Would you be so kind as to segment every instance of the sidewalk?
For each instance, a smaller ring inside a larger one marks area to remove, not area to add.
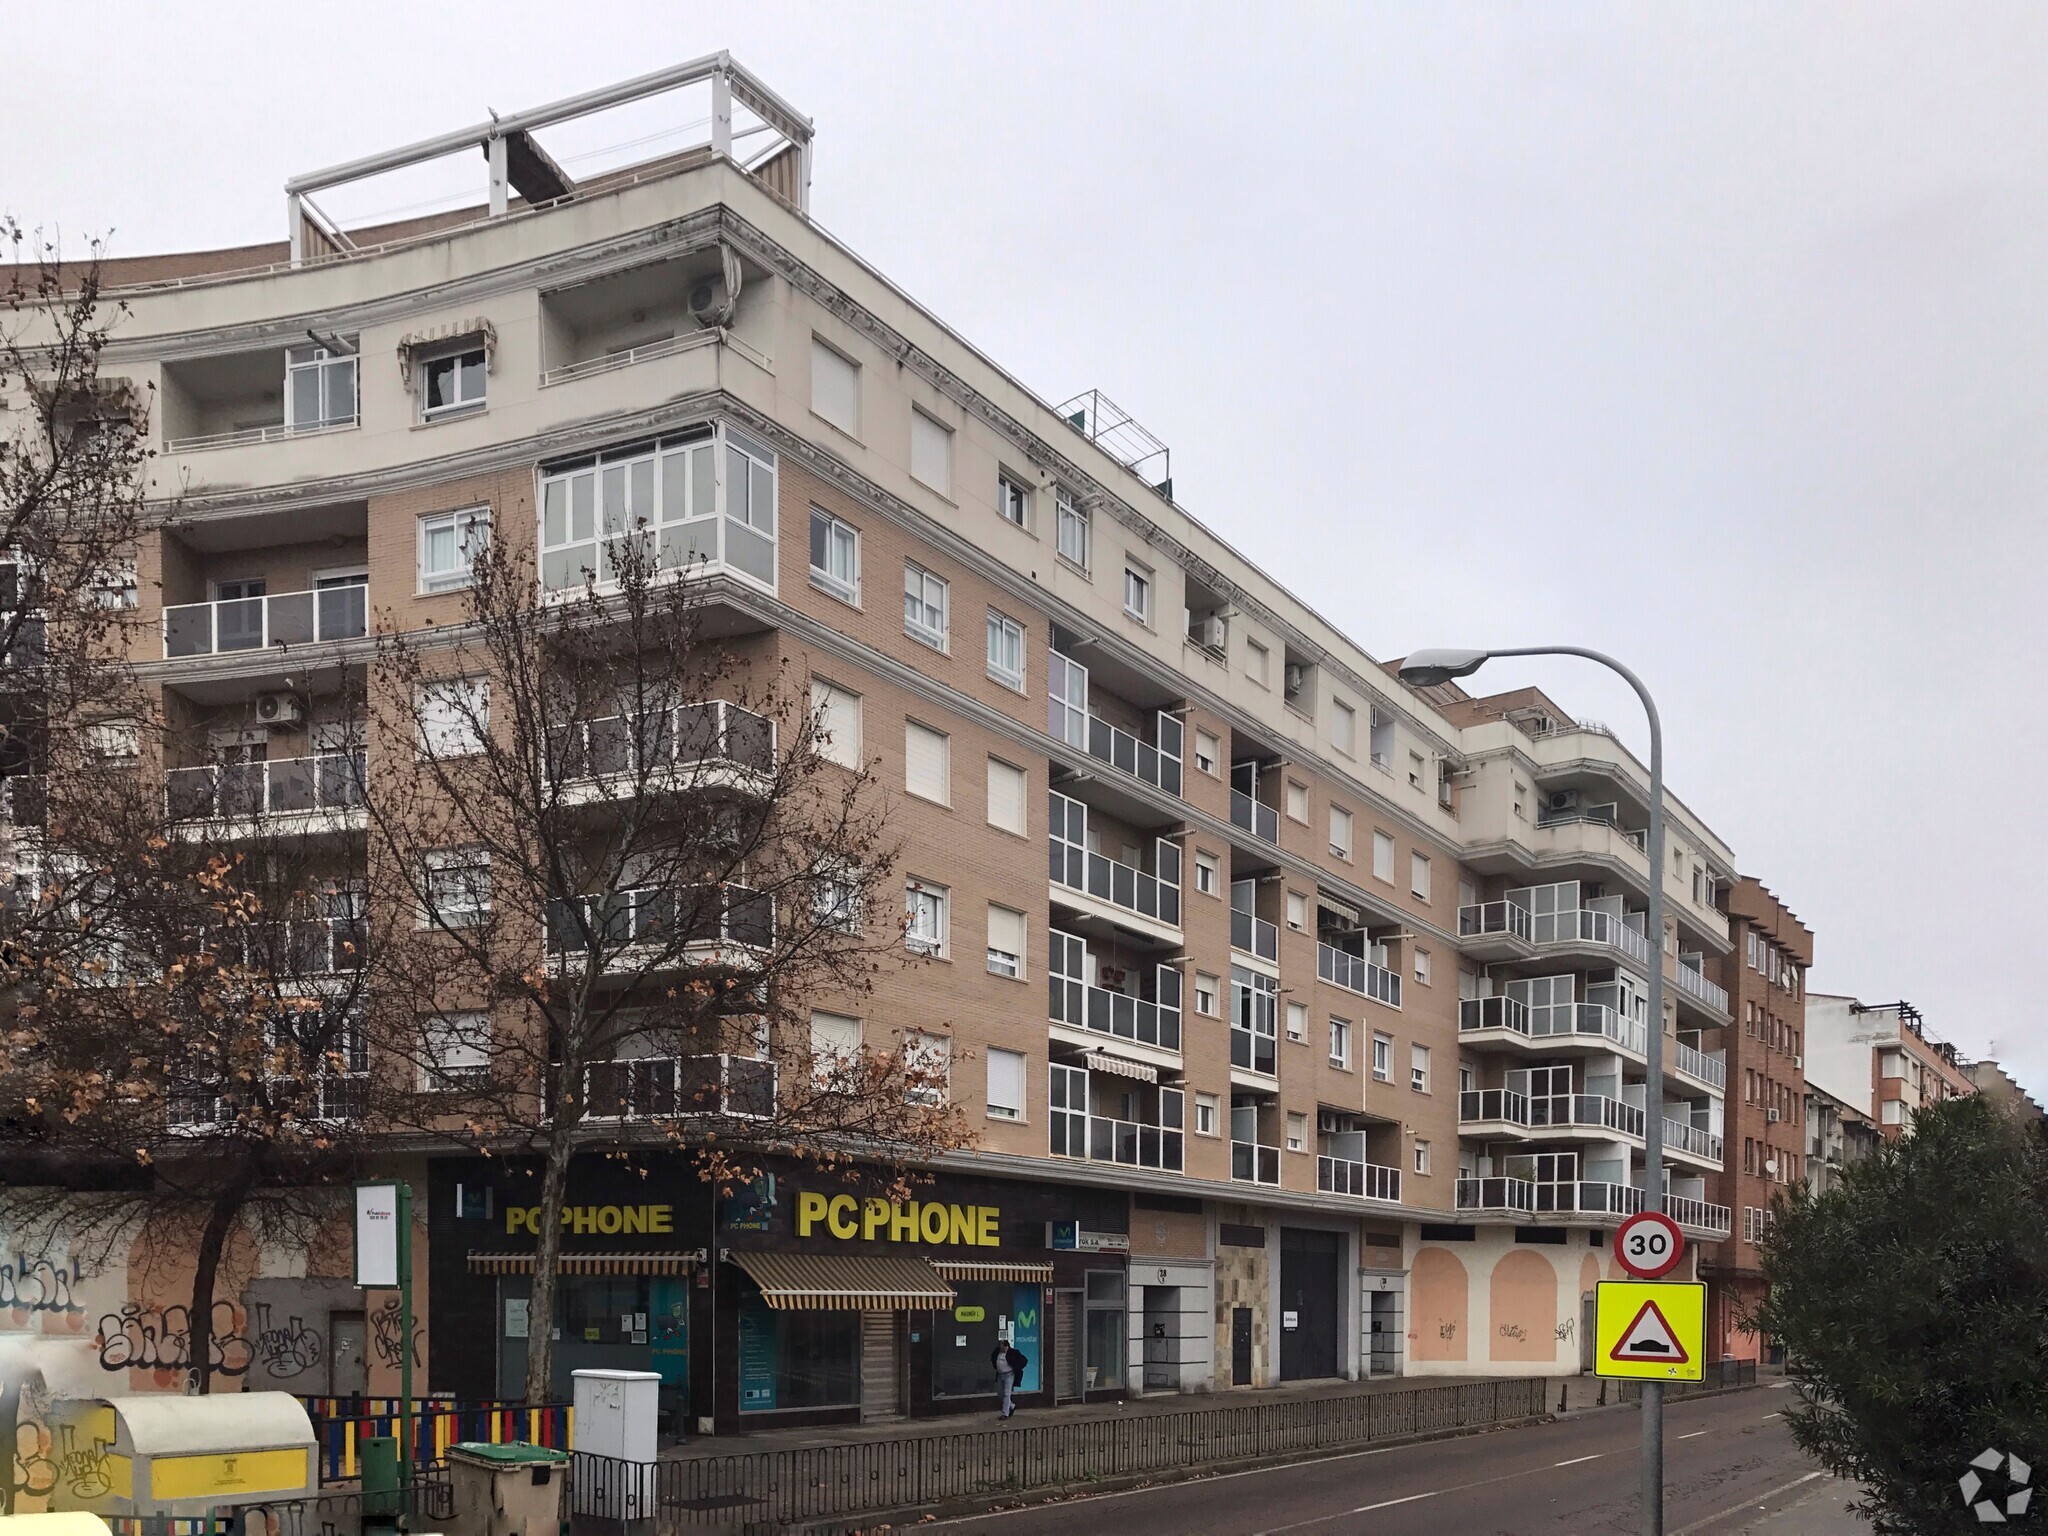
[[[993,1410],[936,1417],[848,1425],[762,1430],[737,1435],[695,1436],[659,1452],[662,1461],[687,1461],[742,1454],[889,1441],[928,1439],[1005,1427],[1020,1429],[1041,1425],[1139,1419],[1203,1409],[1308,1402],[1368,1395],[1513,1377],[1379,1377],[1363,1381],[1328,1379],[1269,1388],[1233,1389],[1203,1393],[1157,1393],[1115,1402],[1063,1404],[1055,1408],[1018,1409],[1009,1421],[1000,1421]],[[1559,1386],[1572,1382],[1573,1408],[1592,1405],[1590,1396],[1582,1406],[1578,1401],[1578,1378],[1555,1381],[1545,1396],[1548,1409],[1556,1411]]]

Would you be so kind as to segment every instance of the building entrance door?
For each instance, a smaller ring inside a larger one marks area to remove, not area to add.
[[[1234,1307],[1232,1313],[1231,1346],[1232,1386],[1252,1386],[1253,1366],[1253,1309],[1246,1307]]]
[[[1280,1376],[1283,1381],[1337,1377],[1340,1373],[1338,1323],[1339,1309],[1338,1280],[1342,1239],[1338,1233],[1282,1228],[1281,1236]]]
[[[1400,1373],[1404,1339],[1403,1293],[1397,1289],[1368,1291],[1369,1327],[1368,1371],[1371,1376],[1394,1376]]]
[[[861,1341],[860,1414],[861,1422],[889,1422],[904,1418],[899,1344],[901,1332],[897,1313],[884,1311],[868,1311],[861,1314]]]
[[[1054,1353],[1056,1401],[1080,1400],[1083,1396],[1085,1379],[1081,1329],[1084,1307],[1084,1292],[1077,1290],[1056,1292]]]

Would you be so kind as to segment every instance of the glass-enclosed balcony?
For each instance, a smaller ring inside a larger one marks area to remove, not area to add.
[[[1184,725],[1177,716],[1163,709],[1153,713],[1151,742],[1090,712],[1090,676],[1087,667],[1055,649],[1049,654],[1048,694],[1048,731],[1055,738],[1126,774],[1178,797],[1182,792]]]
[[[271,647],[356,639],[367,635],[367,585],[360,580],[311,590],[174,605],[162,610],[164,656],[171,659],[262,650]]]
[[[1324,1192],[1344,1194],[1366,1199],[1398,1203],[1401,1197],[1401,1169],[1326,1155],[1319,1155],[1317,1161],[1318,1189]]]
[[[1179,1088],[1154,1088],[1156,1123],[1115,1118],[1091,1112],[1089,1074],[1086,1068],[1052,1062],[1050,1069],[1049,1149],[1052,1155],[1161,1171],[1182,1172],[1184,1165],[1184,1094]]]
[[[772,1118],[775,1112],[779,1068],[772,1060],[730,1054],[700,1054],[622,1059],[591,1065],[585,1071],[586,1118],[597,1120],[673,1119],[698,1115],[719,1115],[757,1119]]]
[[[1087,806],[1057,791],[1050,791],[1049,875],[1053,883],[1178,930],[1181,916],[1180,865],[1180,845],[1163,837],[1154,841],[1155,873],[1109,858],[1087,848]]]
[[[165,776],[166,815],[173,821],[252,819],[310,815],[321,812],[345,813],[360,810],[365,805],[366,757],[362,749],[303,758],[212,764],[170,770]]]
[[[548,731],[549,759],[566,782],[725,764],[765,774],[775,771],[777,732],[776,721],[727,701],[712,700],[648,712],[601,717]]]
[[[1320,941],[1317,948],[1318,975],[1319,979],[1397,1009],[1401,1007],[1402,978],[1392,970],[1365,957]]]
[[[1050,933],[1048,980],[1050,1018],[1053,1022],[1168,1051],[1181,1050],[1182,1012],[1182,976],[1180,970],[1164,965],[1137,968],[1139,991],[1135,994],[1101,985],[1094,978],[1086,942],[1078,936],[1054,928]]]

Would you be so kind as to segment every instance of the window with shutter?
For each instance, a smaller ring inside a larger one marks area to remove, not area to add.
[[[988,759],[988,805],[987,820],[992,826],[1021,835],[1026,833],[1026,811],[1027,779],[1025,770],[995,758]]]
[[[820,679],[813,679],[811,686],[811,703],[817,730],[817,750],[822,757],[852,768],[860,768],[862,754],[860,696]]]
[[[861,1049],[861,1024],[857,1018],[814,1010],[811,1016],[811,1046],[814,1074],[819,1084],[829,1084],[842,1077],[857,1060]]]
[[[914,722],[906,722],[906,791],[912,794],[944,805],[950,802],[949,739],[947,735]]]
[[[922,411],[913,408],[911,436],[911,472],[916,479],[943,495],[950,495],[950,478],[952,447],[952,431]]]
[[[818,415],[850,435],[858,436],[859,428],[859,369],[856,364],[823,342],[813,338],[811,373],[812,409]]]
[[[1012,978],[1023,977],[1026,942],[1026,918],[1022,912],[991,904],[988,911],[987,967],[991,973]]]
[[[993,1118],[1022,1119],[1025,1105],[1025,1057],[1020,1053],[992,1047],[987,1053],[988,1073],[987,1110]]]

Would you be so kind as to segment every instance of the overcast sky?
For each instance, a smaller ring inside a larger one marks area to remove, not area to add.
[[[2048,8],[2037,5],[1241,6],[542,4],[124,4],[98,5],[86,36],[65,7],[15,7],[7,22],[12,100],[0,146],[0,209],[76,236],[111,229],[117,254],[281,239],[285,177],[727,47],[817,123],[815,216],[1043,396],[1101,387],[1170,444],[1179,502],[1382,658],[1430,644],[1588,643],[1631,660],[1663,705],[1672,786],[1817,933],[1816,989],[1919,1004],[1934,1033],[2005,1061],[2047,1098],[2048,1034],[2040,1027],[2043,825],[2043,489],[2048,473]],[[1644,739],[1632,698],[1588,666],[1553,662],[1487,670],[1487,687],[1539,682],[1567,708]]]

